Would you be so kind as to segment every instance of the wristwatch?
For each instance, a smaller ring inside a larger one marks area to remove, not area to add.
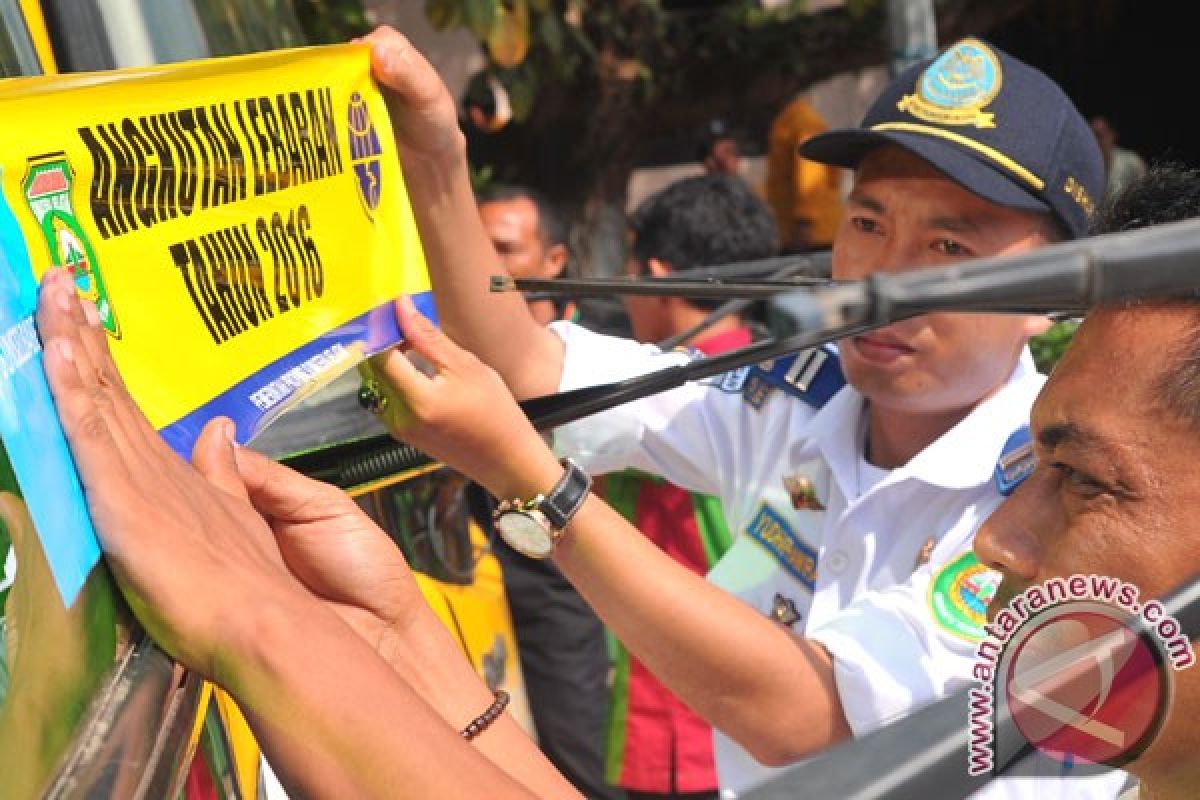
[[[591,477],[571,459],[561,459],[564,474],[548,493],[528,500],[515,499],[502,501],[494,510],[493,519],[496,530],[513,549],[530,558],[544,559],[549,557],[567,525],[582,505],[590,490],[592,483]]]

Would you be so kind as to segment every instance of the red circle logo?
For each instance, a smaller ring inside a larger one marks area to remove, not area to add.
[[[1160,648],[1148,635],[1137,633],[1121,611],[1095,602],[1057,607],[1029,621],[1009,643],[1004,673],[1006,697],[1013,721],[1023,737],[1039,751],[1069,767],[1078,763],[1117,766],[1136,756],[1151,741],[1161,725],[1169,697],[1170,684]]]

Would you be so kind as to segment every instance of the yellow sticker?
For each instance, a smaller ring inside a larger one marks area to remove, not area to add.
[[[155,426],[170,431],[219,413],[233,416],[243,439],[313,382],[337,373],[395,340],[397,333],[389,302],[401,294],[414,295],[432,312],[429,283],[384,101],[371,79],[367,45],[337,45],[100,73],[0,81],[0,186],[18,222],[36,277],[52,266],[64,266],[74,274],[79,292],[97,304],[124,379]],[[182,448],[186,433],[172,441]]]

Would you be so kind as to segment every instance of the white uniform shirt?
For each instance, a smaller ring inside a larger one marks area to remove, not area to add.
[[[719,496],[736,542],[709,574],[710,580],[766,614],[796,615],[793,630],[824,645],[832,655],[838,692],[847,719],[856,737],[939,697],[968,680],[975,659],[971,627],[980,623],[994,574],[978,566],[969,554],[975,529],[1003,499],[994,482],[995,466],[1010,435],[1028,422],[1029,409],[1044,380],[1026,352],[1006,385],[927,449],[862,492],[864,398],[847,386],[819,410],[778,388],[754,405],[734,386],[691,384],[619,407],[555,430],[555,449],[597,474],[636,466],[686,488]],[[606,382],[687,361],[687,355],[596,334],[566,322],[551,326],[566,344],[560,391]],[[1118,773],[1098,779],[1047,782],[1009,779],[994,782],[984,793],[989,797],[1114,797],[1125,779]],[[718,731],[715,751],[722,788],[742,792],[775,774]],[[805,508],[814,498],[823,509]]]

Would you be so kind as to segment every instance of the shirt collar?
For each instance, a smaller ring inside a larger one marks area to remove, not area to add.
[[[1005,444],[1015,430],[1028,424],[1030,409],[1046,378],[1038,373],[1027,348],[1005,386],[981,404],[949,431],[922,451],[901,469],[908,475],[929,484],[950,489],[972,488],[991,481]]]
[[[793,462],[799,463],[821,457],[829,467],[834,479],[847,497],[853,496],[857,485],[855,474],[856,460],[861,449],[861,425],[864,415],[865,404],[863,396],[853,386],[847,385],[833,396],[809,421],[794,453]]]
[[[1030,408],[1045,379],[1038,371],[1026,347],[1005,385],[971,412],[955,426],[919,453],[907,464],[896,469],[884,484],[911,477],[933,486],[950,489],[974,488],[991,480],[1005,443],[1015,429],[1028,424]],[[812,418],[795,457],[798,462],[822,456],[847,497],[853,496],[857,482],[855,467],[862,446],[861,429],[865,411],[865,400],[855,388],[846,385]]]

